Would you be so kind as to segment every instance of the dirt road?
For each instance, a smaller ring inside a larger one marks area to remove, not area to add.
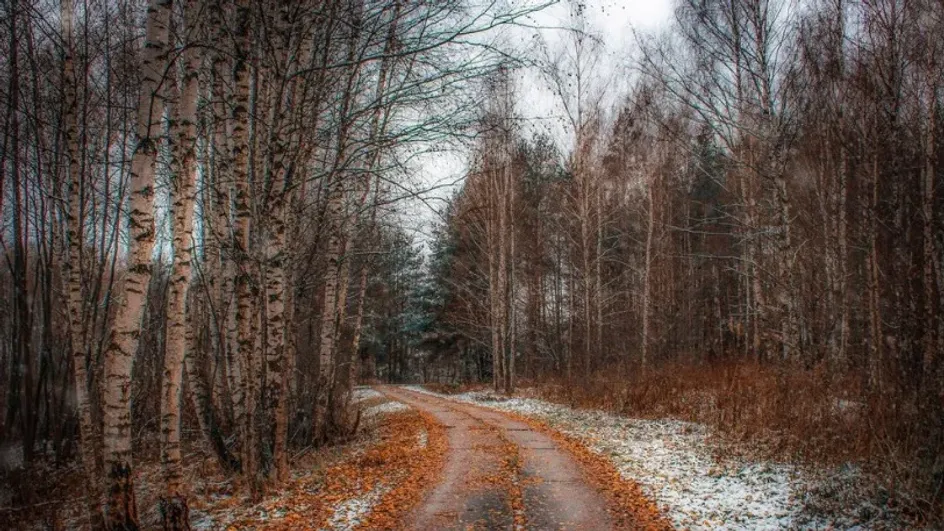
[[[579,463],[550,437],[501,413],[397,387],[379,387],[380,392],[430,414],[446,427],[449,447],[441,481],[431,488],[416,510],[408,517],[406,528],[421,530],[468,529],[605,530],[613,528],[607,509],[607,499],[588,483]]]

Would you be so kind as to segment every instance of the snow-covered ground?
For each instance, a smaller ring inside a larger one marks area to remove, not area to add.
[[[358,497],[349,499],[342,502],[335,508],[334,512],[326,525],[322,530],[348,530],[353,529],[363,521],[389,489],[384,486],[380,485],[372,490]]]
[[[355,404],[374,399],[386,399],[385,395],[369,387],[355,387],[353,394],[353,400]]]
[[[385,395],[369,387],[355,387],[353,394],[353,401],[355,405],[359,405],[362,411],[363,418],[368,419],[381,416],[386,414],[399,412],[408,410],[409,406],[399,401],[391,400]]]
[[[853,529],[896,528],[894,522],[865,499],[856,499],[847,492],[836,494],[842,500],[827,507],[811,502],[812,492],[822,493],[828,482],[841,491],[844,483],[857,482],[858,471],[854,466],[835,471],[816,471],[791,465],[743,459],[717,459],[711,451],[716,442],[710,438],[710,429],[703,425],[671,419],[647,420],[625,418],[599,411],[581,410],[530,398],[505,398],[486,392],[474,392],[448,396],[434,393],[415,385],[412,390],[519,414],[541,420],[563,433],[581,439],[591,450],[609,458],[625,477],[640,484],[648,496],[659,505],[678,528],[697,530],[709,529],[752,530],[793,528],[814,529]]]
[[[389,401],[370,407],[364,410],[364,416],[367,417],[409,410],[411,408],[402,402],[394,401]]]

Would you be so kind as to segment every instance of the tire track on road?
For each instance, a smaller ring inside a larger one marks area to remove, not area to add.
[[[431,488],[419,506],[408,518],[405,527],[409,529],[531,529],[604,530],[613,528],[605,497],[588,483],[578,462],[549,436],[498,412],[396,387],[380,387],[380,391],[395,399],[431,414],[447,428],[448,449],[442,481]]]

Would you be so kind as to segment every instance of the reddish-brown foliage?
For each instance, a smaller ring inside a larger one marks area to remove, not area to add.
[[[868,392],[860,379],[853,376],[832,377],[825,367],[806,368],[794,365],[773,365],[750,362],[717,362],[713,364],[668,364],[648,369],[644,376],[637,371],[617,370],[596,373],[580,385],[569,385],[561,379],[535,383],[531,391],[545,399],[575,407],[605,410],[632,417],[653,418],[671,417],[710,425],[719,437],[717,449],[730,453],[748,452],[764,458],[822,465],[852,462],[862,464],[877,475],[893,498],[889,503],[902,505],[917,523],[935,521],[941,509],[932,498],[924,499],[915,493],[934,492],[942,477],[940,467],[920,463],[934,446],[934,431],[941,421],[931,400],[922,405],[921,398],[891,385],[881,392]]]
[[[233,524],[233,529],[248,525],[273,531],[318,529],[324,527],[338,506],[346,501],[363,496],[381,487],[388,489],[357,528],[374,530],[385,529],[399,529],[401,519],[419,500],[424,488],[433,483],[440,469],[445,449],[445,440],[441,426],[424,414],[412,411],[389,415],[378,428],[377,442],[358,455],[350,456],[327,468],[315,478],[293,482],[287,486],[287,495],[279,500],[277,505],[288,510],[278,520],[262,523],[249,516]],[[419,444],[420,434],[427,433],[425,445]]]
[[[367,454],[347,472],[362,478],[376,475],[379,480],[393,479],[396,485],[384,495],[359,528],[364,529],[402,529],[402,518],[417,504],[426,488],[433,484],[441,469],[446,451],[446,441],[443,427],[427,414],[411,412],[393,417],[384,427],[383,443]],[[417,444],[418,437],[424,429],[427,434],[426,446]]]

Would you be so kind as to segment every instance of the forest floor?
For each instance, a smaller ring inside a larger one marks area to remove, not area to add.
[[[287,485],[255,504],[238,490],[209,495],[205,492],[191,498],[191,522],[194,529],[443,530],[544,529],[599,530],[614,529],[667,530],[673,527],[635,482],[622,476],[610,461],[542,423],[480,405],[454,401],[418,388],[382,386],[356,389],[355,401],[365,423],[356,440],[293,460],[293,478]]]
[[[234,492],[206,493],[191,497],[191,524],[194,529],[442,530],[543,529],[599,530],[612,529],[667,530],[673,527],[635,482],[622,477],[609,461],[542,424],[486,407],[453,401],[416,388],[382,386],[356,389],[355,401],[364,421],[360,436],[348,443],[293,459],[292,481],[255,504],[237,487]],[[156,514],[147,519],[156,525]]]
[[[536,398],[537,393],[524,390],[514,397],[502,396],[486,390],[476,390],[448,395],[437,393],[421,386],[409,386],[410,390],[455,403],[474,405],[513,415],[533,425],[540,425],[609,462],[625,480],[638,482],[645,496],[652,500],[676,528],[697,530],[718,529],[899,529],[905,525],[870,485],[870,478],[856,466],[818,467],[771,461],[735,442],[723,440],[704,425],[672,419],[631,419],[596,410],[578,409]]]
[[[736,451],[704,425],[670,419],[631,419],[596,410],[573,408],[538,398],[534,389],[509,398],[482,389],[447,395],[419,386],[358,387],[354,401],[362,417],[358,434],[342,444],[292,455],[292,479],[257,503],[250,499],[244,486],[220,473],[208,454],[195,445],[185,460],[193,529],[341,530],[358,529],[693,529],[893,529],[907,527],[864,485],[869,478],[855,466],[821,468],[772,461],[742,448]],[[0,514],[0,521],[12,516],[23,529],[74,528],[81,522],[82,489],[75,479],[56,479],[62,489],[47,492],[36,510],[58,508],[31,515]],[[135,482],[142,523],[147,529],[160,527],[157,497],[161,471],[156,459],[142,459]]]
[[[236,478],[222,473],[197,433],[185,433],[183,474],[188,490],[191,527],[196,530],[395,529],[429,486],[437,480],[446,449],[444,430],[433,417],[367,388],[360,388],[355,398],[361,416],[357,434],[339,444],[296,452],[291,459],[291,478],[278,489],[269,488],[262,500],[252,501],[245,485]],[[82,529],[86,524],[84,491],[77,464],[56,467],[49,463],[43,465],[42,476],[25,469],[0,474],[0,529]],[[158,498],[162,475],[155,444],[142,442],[135,476],[135,489],[142,529],[161,529]]]
[[[305,457],[294,459],[292,479],[277,492],[271,494],[259,503],[252,503],[244,496],[205,497],[191,502],[191,524],[194,529],[318,530],[395,529],[417,502],[427,486],[437,480],[446,449],[444,430],[431,416],[367,388],[356,391],[355,402],[361,413],[362,426],[357,437],[348,443],[311,452]]]

